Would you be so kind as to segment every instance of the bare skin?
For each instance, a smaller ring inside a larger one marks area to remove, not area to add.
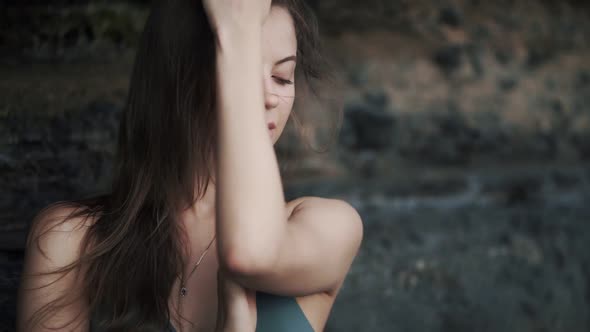
[[[186,330],[187,323],[184,322],[182,331],[220,331],[228,332],[232,331],[241,332],[255,331],[256,321],[257,320],[255,290],[246,288],[230,277],[219,276],[219,260],[217,256],[206,256],[196,272],[187,284],[190,293],[195,295],[184,298],[181,312],[184,317],[188,317],[193,322],[202,322],[203,326],[195,330]],[[342,285],[342,280],[335,288],[307,295],[295,296],[297,302],[315,331],[323,331],[336,297]],[[219,317],[219,301],[232,302],[226,310],[232,312],[236,318],[232,322],[239,329],[223,328],[223,324],[215,330],[215,322],[211,317]],[[314,197],[301,197],[286,203],[286,213],[291,216],[294,209],[304,200],[316,200],[321,202],[322,198]],[[199,244],[199,249],[194,249],[193,261],[196,261],[208,242],[207,240],[199,242],[195,241],[193,244]],[[217,291],[220,282],[230,283],[229,290],[223,294]],[[179,295],[175,291],[170,298],[171,308],[175,308]],[[216,221],[212,219],[199,219],[206,224],[212,224]],[[174,291],[181,288],[177,282],[173,287]],[[177,331],[181,331],[180,326],[173,323]],[[202,234],[206,232],[192,232],[188,232],[194,234]],[[209,251],[214,250],[215,241]],[[190,265],[187,270],[193,269]]]
[[[220,138],[216,171],[220,179],[215,186],[211,184],[205,196],[192,207],[183,212],[182,219],[189,236],[191,253],[183,274],[187,276],[215,233],[217,238],[199,267],[187,282],[188,295],[181,299],[181,314],[189,323],[175,316],[179,295],[179,280],[173,287],[169,299],[173,326],[180,332],[189,331],[244,332],[254,331],[256,324],[255,291],[295,297],[315,331],[323,331],[333,304],[362,240],[362,223],[357,211],[344,201],[317,197],[301,197],[285,203],[273,145],[280,137],[293,106],[294,86],[284,81],[294,81],[295,61],[279,61],[296,54],[297,46],[293,24],[289,13],[281,7],[271,7],[268,0],[251,1],[239,0],[204,0],[209,17],[219,38],[218,71],[220,90]],[[44,271],[69,264],[77,258],[77,249],[87,227],[74,219],[65,223],[55,232],[48,233],[40,243],[47,256],[43,256],[33,245],[27,247],[24,268],[26,272]],[[17,321],[20,331],[34,310],[59,294],[77,289],[75,282],[69,275],[41,291],[19,291]],[[33,237],[71,211],[62,210],[38,217],[29,237]],[[63,309],[46,323],[55,326],[76,316],[84,304],[80,300]],[[32,287],[55,280],[56,276],[22,281],[21,287]],[[81,315],[77,319],[82,323],[77,331],[88,331],[88,317]],[[277,125],[270,134],[267,125],[271,121]],[[27,331],[44,331],[38,327]]]
[[[243,327],[239,331],[250,331],[244,327],[255,326],[256,316],[254,290],[295,297],[315,330],[323,330],[333,303],[362,239],[362,225],[358,213],[345,202],[314,197],[303,197],[285,204],[278,167],[272,146],[284,128],[293,105],[294,85],[284,83],[293,80],[296,62],[297,44],[293,22],[288,11],[279,6],[270,7],[270,1],[262,0],[247,3],[242,0],[204,0],[205,6],[219,42],[217,68],[220,107],[219,122],[220,139],[217,152],[217,174],[221,174],[216,193],[210,197],[215,200],[216,213],[215,228],[217,236],[218,263],[229,271],[226,279],[232,283],[234,291],[227,293],[242,309],[248,307],[239,317],[252,317],[232,325]],[[277,121],[277,133],[271,133],[271,145],[263,131],[269,121]],[[263,75],[262,84],[256,84],[260,71]],[[259,110],[264,103],[265,113]]]

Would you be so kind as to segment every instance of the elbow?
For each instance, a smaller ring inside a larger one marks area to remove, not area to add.
[[[274,262],[277,260],[276,250],[260,250],[258,251],[254,250],[250,247],[249,249],[236,248],[228,252],[228,254],[222,255],[225,257],[220,257],[220,264],[223,269],[234,275],[245,275],[250,276],[263,274],[274,266]]]
[[[259,275],[271,270],[275,267],[278,260],[281,246],[286,228],[284,227],[279,228],[265,227],[262,230],[258,224],[256,227],[250,228],[246,232],[242,231],[237,238],[230,239],[221,244],[219,255],[220,267],[231,273],[242,275]],[[276,222],[269,221],[261,225],[271,225]],[[271,220],[275,221],[282,216],[271,218]],[[261,217],[255,217],[260,221]],[[242,224],[254,224],[245,222]]]

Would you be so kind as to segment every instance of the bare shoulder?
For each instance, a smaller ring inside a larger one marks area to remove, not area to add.
[[[333,258],[340,261],[341,265],[339,282],[327,292],[335,296],[338,292],[343,283],[352,262],[357,254],[363,239],[363,224],[361,216],[358,212],[351,204],[344,200],[332,198],[326,198],[314,196],[303,196],[290,201],[289,221],[308,225],[307,229],[314,230],[322,241],[330,244],[330,248],[339,252],[333,254]]]
[[[297,226],[310,240],[306,246],[306,248],[316,248],[307,253],[317,258],[317,267],[308,269],[315,272],[310,277],[302,276],[296,280],[306,282],[310,285],[325,277],[329,286],[320,292],[304,296],[298,296],[296,300],[310,323],[316,331],[323,331],[334,303],[346,279],[348,272],[361,244],[363,236],[363,224],[360,216],[356,209],[346,201],[338,199],[308,196],[295,199],[289,202],[289,223],[300,224]],[[301,247],[297,246],[297,250],[301,252]]]
[[[362,239],[362,220],[360,215],[356,209],[349,203],[345,200],[333,198],[326,198],[315,196],[303,196],[292,200],[287,203],[288,215],[292,217],[304,215],[306,217],[297,219],[299,222],[304,220],[307,222],[312,221],[316,222],[333,223],[334,226],[351,226],[353,231],[360,232],[359,234]]]
[[[75,216],[82,208],[67,204],[58,204],[54,203],[41,210],[33,219],[27,238],[23,268],[17,301],[17,324],[20,331],[40,331],[39,322],[31,321],[36,311],[54,300],[58,300],[61,295],[67,295],[68,300],[80,294],[74,291],[79,288],[77,275],[67,268],[77,261],[80,255],[81,244],[92,220],[83,216]],[[83,307],[83,300],[77,300],[60,310],[59,314],[47,319],[42,319],[42,323],[51,325],[64,323],[77,317],[80,323],[85,323],[85,317],[77,315]]]
[[[290,212],[295,212],[296,210],[307,209],[312,209],[317,212],[323,212],[327,210],[332,212],[348,214],[356,218],[360,219],[360,216],[355,208],[351,204],[346,201],[341,199],[320,197],[318,196],[302,196],[287,202],[287,206],[290,210]]]
[[[76,216],[83,208],[68,204],[56,204],[54,203],[42,209],[32,220],[30,229],[27,238],[26,250],[29,251],[44,249],[51,251],[55,259],[59,259],[62,255],[71,256],[75,251],[63,249],[73,249],[77,247],[82,238],[91,224],[92,220],[83,216]]]

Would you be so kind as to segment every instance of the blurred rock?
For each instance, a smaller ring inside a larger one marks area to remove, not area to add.
[[[576,88],[581,89],[586,88],[590,86],[590,71],[586,70],[581,70],[578,74],[577,72],[576,80],[575,84]]]
[[[544,45],[542,46],[537,46],[529,48],[528,56],[526,61],[526,65],[531,69],[535,69],[539,67],[543,64],[551,60],[555,53]]]
[[[441,48],[434,53],[433,59],[436,64],[446,73],[450,74],[455,70],[459,68],[462,63],[463,59],[463,50],[462,46],[458,45],[449,45]]]
[[[0,48],[3,52],[1,57],[4,62],[57,61],[64,61],[69,62],[92,58],[96,60],[115,59],[123,49],[134,47],[147,16],[146,7],[123,2],[115,3],[99,3],[95,0],[64,5],[42,6],[33,3],[11,4],[4,4],[0,14],[0,21],[3,21],[3,27],[0,31]],[[23,26],[22,22],[31,22]]]
[[[507,92],[513,90],[517,85],[517,80],[513,78],[504,78],[500,80],[499,79],[498,85],[501,90]]]
[[[4,170],[0,179],[0,206],[8,208],[4,216],[9,220],[22,218],[22,226],[26,225],[35,212],[50,202],[77,198],[106,189],[111,174],[112,162],[117,134],[120,108],[107,101],[91,101],[86,109],[74,112],[70,111],[54,117],[41,114],[37,115],[22,113],[5,117],[2,126],[8,134],[0,144],[6,147],[0,159],[0,168]]]
[[[456,7],[445,7],[440,10],[439,18],[439,22],[446,25],[457,28],[457,27],[461,26],[463,22],[463,18],[461,12],[460,14]]]
[[[396,139],[396,146],[401,156],[418,161],[436,164],[464,164],[469,162],[474,147],[474,143],[479,133],[468,125],[463,115],[451,101],[447,103],[435,104],[430,105],[428,110],[413,114],[404,114],[400,116]]]
[[[344,122],[342,130],[340,134],[340,141],[343,145],[357,150],[368,149],[381,149],[390,147],[394,144],[393,140],[395,120],[391,111],[388,107],[388,97],[381,91],[373,91],[364,95],[364,100],[345,105],[344,112]]]
[[[349,71],[349,77],[348,77],[351,83],[352,84],[357,87],[361,87],[367,83],[368,83],[369,75],[367,68],[363,65],[357,65]]]

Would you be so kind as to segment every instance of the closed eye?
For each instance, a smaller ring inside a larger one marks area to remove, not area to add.
[[[279,77],[275,76],[272,76],[280,85],[293,84],[293,82],[289,80],[283,79]]]

